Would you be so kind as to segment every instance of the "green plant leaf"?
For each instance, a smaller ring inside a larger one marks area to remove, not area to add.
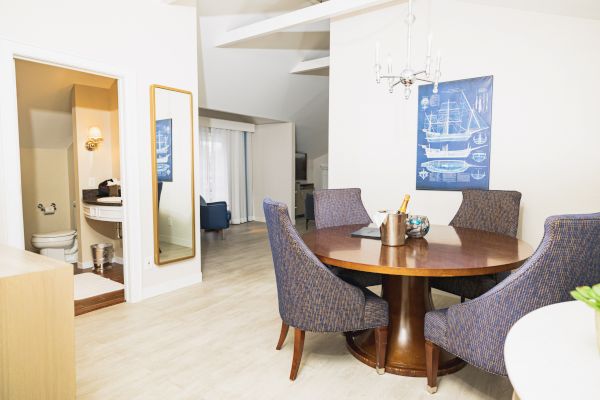
[[[592,288],[592,290],[595,296],[600,300],[600,283],[595,285]]]
[[[580,287],[576,287],[576,291],[579,293],[584,297],[589,299],[591,296],[592,289],[588,286],[578,286]]]
[[[596,301],[597,300],[590,299],[581,294],[581,292],[576,290],[574,290],[570,292],[571,296],[577,300],[581,301],[591,307],[599,311],[600,311],[600,302]]]

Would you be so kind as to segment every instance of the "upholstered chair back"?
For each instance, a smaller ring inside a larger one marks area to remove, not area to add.
[[[491,190],[487,191],[481,190],[466,190],[462,192],[463,196],[463,200],[456,214],[450,223],[451,226],[477,229],[516,237],[518,228],[521,193],[516,191],[511,191]]]
[[[506,375],[503,353],[503,348],[507,333],[517,320],[536,309],[552,304],[572,300],[569,293],[578,286],[600,283],[600,213],[579,215],[562,215],[550,217],[546,220],[543,240],[533,255],[514,273],[483,295],[470,301],[452,306],[447,311],[447,342],[445,348],[471,364],[495,374]]]
[[[359,224],[363,224],[367,225],[372,222],[361,200],[361,190],[357,188],[351,188],[347,189],[329,189],[317,190],[314,192],[315,224],[317,229],[346,225]]]
[[[276,279],[280,314],[284,323],[299,329],[316,332],[342,332],[354,330],[364,325],[365,296],[362,290],[345,282],[336,276],[326,267],[317,258],[302,241],[292,223],[286,205],[267,198],[263,203],[264,211],[272,253]]]

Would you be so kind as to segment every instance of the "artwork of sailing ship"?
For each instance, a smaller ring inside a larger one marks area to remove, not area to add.
[[[172,156],[172,119],[156,120],[156,165],[158,182],[173,182],[173,174],[172,167],[173,163]]]
[[[489,189],[493,76],[440,83],[438,93],[433,94],[433,85],[423,85],[419,87],[419,100],[416,185],[417,189],[426,190],[440,190]]]

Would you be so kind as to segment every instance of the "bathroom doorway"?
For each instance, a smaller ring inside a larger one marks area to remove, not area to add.
[[[125,301],[124,270],[122,233],[123,211],[120,189],[120,148],[118,80],[114,78],[26,60],[15,59],[18,116],[24,240],[26,250],[74,264],[74,298],[76,315]],[[107,250],[94,256],[91,245],[102,244]]]

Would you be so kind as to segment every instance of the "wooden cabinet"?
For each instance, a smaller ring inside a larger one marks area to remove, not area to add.
[[[0,245],[0,400],[39,400],[66,400],[75,398],[75,359],[73,281],[72,265],[36,254]]]
[[[314,190],[314,183],[306,183],[296,182],[295,189],[295,217],[299,217],[303,216],[305,212],[304,209],[305,205],[304,204],[304,200],[307,193],[312,193]]]

